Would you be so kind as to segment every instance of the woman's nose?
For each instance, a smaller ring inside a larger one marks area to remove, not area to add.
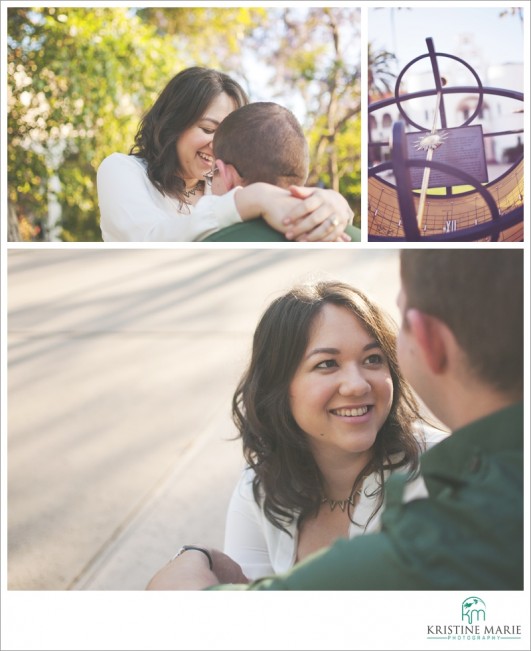
[[[369,392],[372,387],[361,370],[356,366],[344,370],[340,383],[339,390],[340,395],[347,396],[351,395],[362,396]]]

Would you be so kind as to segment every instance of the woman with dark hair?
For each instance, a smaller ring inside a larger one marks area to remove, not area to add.
[[[284,572],[297,562],[341,537],[352,537],[377,529],[384,496],[384,483],[391,472],[399,469],[415,473],[428,436],[432,444],[442,437],[431,428],[423,428],[418,406],[398,367],[396,357],[396,329],[392,320],[360,291],[340,282],[320,282],[314,285],[298,287],[275,300],[265,312],[255,332],[251,361],[234,395],[233,417],[242,438],[245,459],[248,464],[232,496],[226,523],[225,553],[239,564],[248,580]]]
[[[101,163],[97,176],[98,195],[101,218],[100,225],[104,241],[192,241],[201,240],[224,227],[261,216],[279,231],[284,218],[298,215],[307,204],[306,214],[312,215],[306,232],[319,233],[319,240],[350,240],[342,234],[352,214],[342,197],[316,191],[310,204],[274,186],[263,183],[237,188],[220,197],[212,196],[207,179],[213,167],[212,139],[217,127],[229,113],[248,103],[247,95],[238,83],[225,74],[211,69],[193,67],[183,70],[171,79],[140,123],[135,142],[128,155],[114,152]],[[326,235],[322,236],[323,228],[317,228],[328,219]]]

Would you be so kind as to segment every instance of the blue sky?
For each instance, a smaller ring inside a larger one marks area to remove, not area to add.
[[[504,7],[448,7],[432,8],[397,8],[369,9],[368,15],[369,25],[369,40],[379,49],[385,49],[395,52],[399,59],[397,72],[401,69],[412,59],[427,52],[425,38],[432,37],[437,51],[456,55],[459,34],[471,34],[476,46],[481,49],[487,65],[523,61],[523,25],[517,16],[509,15],[499,18]]]

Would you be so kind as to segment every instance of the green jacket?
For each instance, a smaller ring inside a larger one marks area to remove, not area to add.
[[[263,241],[270,242],[286,242],[284,235],[270,227],[261,217],[244,222],[235,224],[215,232],[203,240],[207,242],[259,242]],[[346,227],[345,232],[351,236],[353,242],[359,242],[361,239],[361,233],[359,229],[350,225]]]
[[[424,454],[421,460],[420,477],[413,482],[424,481],[429,496],[404,502],[403,494],[407,484],[405,476],[397,473],[391,476],[386,486],[386,502],[381,531],[347,540],[341,539],[329,548],[310,557],[284,575],[260,580],[246,586],[221,586],[216,589],[300,590],[523,590],[523,403],[507,408],[462,428]]]

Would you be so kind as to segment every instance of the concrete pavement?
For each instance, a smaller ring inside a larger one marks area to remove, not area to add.
[[[230,418],[230,398],[248,357],[254,326],[271,299],[297,282],[324,276],[348,281],[366,291],[397,317],[398,261],[396,250],[364,250],[341,247],[333,249],[184,249],[180,250],[50,249],[8,250],[8,587],[17,590],[141,590],[152,575],[184,543],[222,546],[225,510],[243,460]]]

